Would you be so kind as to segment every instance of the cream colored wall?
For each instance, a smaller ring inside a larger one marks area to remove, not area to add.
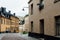
[[[36,33],[34,32],[39,33],[40,33],[39,27],[40,29],[39,25],[39,21],[41,18],[40,17],[40,13],[39,9],[37,5],[39,2],[39,0],[33,0],[29,5],[29,22],[30,26],[29,24],[30,28],[30,33],[31,31],[31,24],[30,24],[32,20],[33,22],[33,32]],[[30,6],[33,2],[33,14],[31,16],[30,12],[31,14],[31,6]]]
[[[56,34],[55,31],[56,33],[55,28],[55,21],[54,17],[60,15],[60,2],[58,2],[54,4],[54,0],[48,0],[50,1],[46,0],[45,1],[45,6],[44,10],[45,16],[45,34],[54,36]]]
[[[26,32],[29,32],[29,16],[28,16],[26,17],[25,18],[25,27],[24,27]]]
[[[35,33],[40,33],[40,27],[39,20],[44,19],[44,34],[54,36],[55,34],[55,23],[54,16],[56,16],[60,15],[60,2],[58,2],[54,4],[54,0],[44,0],[44,9],[41,11],[39,11],[39,8],[37,4],[39,3],[39,0],[34,0],[29,4],[29,22],[30,26],[29,24],[30,28],[30,33],[31,31],[31,24],[30,24],[32,20],[33,22],[33,28],[34,26],[33,31]],[[30,6],[33,2],[33,15],[30,14],[31,12],[31,6]]]
[[[25,24],[23,24],[23,31],[25,31]]]
[[[23,25],[20,25],[19,28],[19,32],[22,33],[23,31]]]

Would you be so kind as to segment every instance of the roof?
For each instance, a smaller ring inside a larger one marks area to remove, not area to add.
[[[12,16],[19,19],[18,17],[12,14],[11,13],[10,11],[8,12],[7,13],[6,8],[2,7],[0,9],[0,15],[6,17],[6,18],[10,18]],[[14,12],[14,14],[15,14],[15,13]]]

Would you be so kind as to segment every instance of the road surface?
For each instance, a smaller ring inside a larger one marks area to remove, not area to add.
[[[0,40],[40,40],[35,38],[29,37],[28,38],[28,34],[24,34],[16,33],[2,33],[4,34],[0,34]]]

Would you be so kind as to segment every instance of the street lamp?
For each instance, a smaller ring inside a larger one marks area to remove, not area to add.
[[[25,7],[22,9],[24,11],[26,10],[24,8],[29,8],[27,7]]]
[[[29,8],[30,7],[25,7],[21,10],[24,11],[25,11],[25,8]],[[22,21],[23,25],[22,26],[25,24],[25,20]],[[22,29],[23,31],[23,28]]]

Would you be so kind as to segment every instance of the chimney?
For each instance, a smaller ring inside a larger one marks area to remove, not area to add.
[[[13,15],[15,16],[15,12]]]
[[[10,9],[8,13],[10,14],[11,13]]]

